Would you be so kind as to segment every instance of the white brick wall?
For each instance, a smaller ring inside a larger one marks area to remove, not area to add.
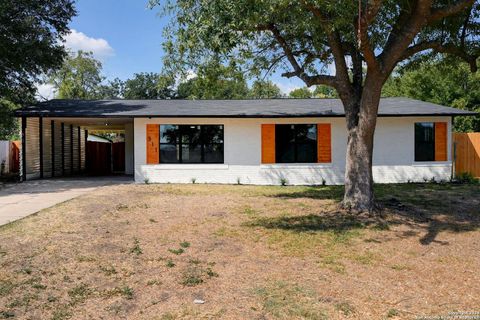
[[[238,178],[242,184],[279,184],[281,178],[287,179],[289,184],[300,185],[321,184],[324,179],[327,184],[342,184],[344,180],[346,141],[347,137],[344,118],[309,118],[287,119],[237,119],[155,118],[136,118],[134,122],[134,143],[135,177],[136,182],[143,183],[146,178],[153,183],[190,183],[194,177],[197,183],[236,183]],[[399,118],[379,118],[375,136],[374,159],[374,181],[384,183],[430,180],[433,176],[436,180],[449,180],[451,172],[451,128],[450,117],[403,117]],[[224,164],[168,164],[146,165],[146,127],[147,123],[168,124],[224,124]],[[332,123],[332,164],[283,164],[261,165],[261,127],[261,123]],[[448,162],[415,163],[414,158],[414,123],[423,121],[448,121]]]

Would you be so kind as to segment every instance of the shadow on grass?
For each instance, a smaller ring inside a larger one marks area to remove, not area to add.
[[[267,218],[259,218],[244,225],[254,227],[262,227],[268,229],[277,229],[288,230],[298,232],[317,232],[332,231],[338,233],[340,233],[354,229],[361,229],[373,225],[377,226],[379,223],[371,219],[358,217],[348,214],[339,213],[337,214],[322,215],[322,216],[313,214],[301,216],[290,216]]]
[[[262,227],[269,229],[280,229],[298,232],[314,232],[329,231],[340,232],[352,229],[371,227],[382,229],[388,228],[388,225],[396,225],[400,224],[423,228],[427,231],[419,240],[421,244],[426,245],[433,243],[446,245],[449,243],[435,239],[440,232],[466,232],[480,229],[480,187],[475,185],[427,184],[390,184],[388,185],[375,185],[375,192],[377,201],[388,213],[388,222],[382,220],[364,216],[347,214],[341,211],[322,215],[290,216],[285,217],[263,218],[250,223],[251,226]],[[301,191],[283,192],[272,196],[285,199],[306,198],[318,200],[332,200],[339,203],[343,195],[343,186],[321,186],[305,188]],[[418,236],[418,233],[410,233],[409,236]]]

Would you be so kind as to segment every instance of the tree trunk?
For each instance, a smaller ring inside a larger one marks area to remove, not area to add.
[[[359,102],[353,101],[346,105],[346,117],[348,138],[347,143],[344,200],[343,198],[342,207],[351,211],[360,212],[366,211],[371,212],[376,208],[373,187],[372,161],[373,153],[374,135],[376,123],[378,107],[381,93],[381,85],[374,83],[370,85],[367,79]]]

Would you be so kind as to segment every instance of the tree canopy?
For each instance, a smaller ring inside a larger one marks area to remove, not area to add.
[[[172,88],[173,81],[163,77],[157,73],[135,73],[132,79],[127,79],[124,83],[124,88],[123,97],[126,99],[165,99],[174,97],[174,92]]]
[[[76,13],[73,0],[2,0],[0,7],[0,97],[9,99],[14,102],[22,102],[24,94],[28,92],[33,96],[35,92],[34,84],[38,81],[40,76],[61,65],[62,61],[65,56],[65,49],[62,42],[63,37],[69,32],[68,24]]]
[[[101,85],[105,78],[101,74],[102,66],[101,62],[94,58],[91,52],[78,51],[77,53],[73,53],[68,56],[63,63],[62,67],[52,73],[49,80],[54,86],[57,92],[56,94],[57,98],[66,99],[96,99],[100,97],[101,91]]]
[[[63,37],[69,32],[68,23],[76,13],[73,0],[1,0],[0,5],[0,139],[11,139],[18,138],[18,123],[13,116],[13,111],[21,105],[34,101],[36,88],[35,83],[39,81],[42,75],[60,66],[66,53],[62,41]]]
[[[289,97],[292,98],[312,98],[313,96],[313,92],[310,91],[309,88],[305,87],[301,87],[303,88],[298,88],[293,90],[289,93]]]
[[[255,80],[252,85],[249,92],[249,97],[255,99],[281,98],[283,96],[281,91],[279,87],[271,81],[269,80]]]
[[[383,89],[383,96],[403,96],[412,98],[480,113],[480,73],[471,73],[467,64],[454,60],[443,57],[434,61],[427,61],[412,65],[408,65],[401,68],[387,81]],[[455,117],[454,122],[454,130],[461,132],[480,132],[480,116],[474,117]]]
[[[243,73],[239,71],[235,63],[227,65],[222,64],[217,58],[210,58],[208,62],[204,65],[199,66],[195,68],[196,74],[194,77],[180,83],[177,90],[178,98],[189,99],[242,99],[248,97],[248,86]]]

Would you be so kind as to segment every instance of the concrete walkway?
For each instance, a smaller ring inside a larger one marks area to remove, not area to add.
[[[102,186],[118,184],[133,183],[133,177],[117,176],[112,177],[98,177],[64,178],[48,179],[29,181],[21,183],[9,185],[0,190],[0,226],[25,217],[41,210],[71,199],[92,191]]]

